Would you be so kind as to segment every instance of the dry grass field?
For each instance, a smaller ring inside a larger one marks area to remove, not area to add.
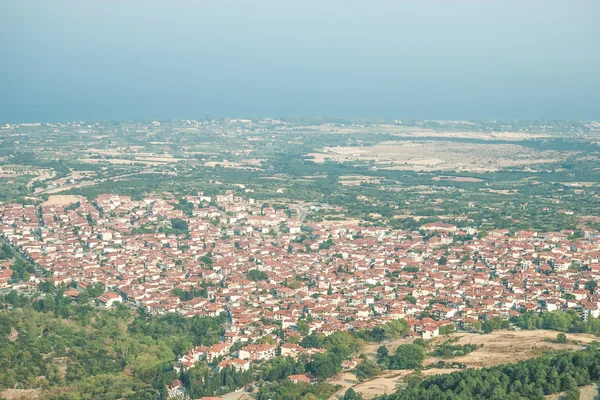
[[[62,205],[64,206],[76,203],[80,201],[80,196],[74,195],[50,195],[47,201],[43,202],[42,205]]]
[[[458,338],[457,344],[480,344],[484,346],[466,356],[456,357],[446,361],[461,362],[469,368],[480,368],[512,363],[540,356],[546,352],[553,350],[577,350],[599,338],[588,334],[567,334],[568,344],[559,344],[553,342],[557,335],[556,331],[541,330],[496,331],[486,335],[465,333],[458,333],[434,339],[431,345],[439,344],[450,338]],[[403,383],[404,378],[413,371],[388,371],[373,379],[359,383],[353,373],[347,372],[340,374],[332,383],[344,386],[335,396],[341,397],[347,388],[352,387],[366,399],[370,399],[380,395],[396,391]],[[424,376],[456,372],[456,369],[446,369],[433,368],[422,371]],[[399,339],[384,345],[393,353],[398,345],[412,342],[412,339]],[[380,344],[368,344],[365,348],[365,353],[373,357]],[[438,362],[440,358],[429,357],[425,360],[424,365],[434,364]]]
[[[449,141],[404,141],[400,142],[386,142],[375,146],[355,147],[326,147],[321,152],[309,154],[318,164],[329,160],[337,162],[348,162],[357,161],[369,163],[380,169],[426,171],[446,170],[480,172],[495,171],[501,168],[555,162],[564,159],[567,154],[554,151],[539,151],[523,146],[512,144],[498,144],[460,143]]]
[[[321,125],[299,126],[294,129],[300,131],[305,130],[322,132],[332,134],[342,134],[371,132],[373,133],[393,135],[400,137],[421,138],[458,138],[497,141],[516,141],[530,139],[540,139],[553,137],[555,135],[543,133],[517,132],[487,132],[465,131],[438,130],[390,124],[364,125],[340,125],[325,124]],[[468,122],[462,121],[463,124],[469,124]]]
[[[488,367],[501,364],[512,363],[539,356],[551,350],[576,350],[581,348],[583,344],[598,340],[597,336],[586,334],[567,334],[568,344],[559,344],[552,341],[556,339],[557,332],[545,330],[520,330],[518,331],[495,331],[488,335],[472,334],[454,334],[449,336],[460,339],[455,344],[461,345],[466,344],[474,344],[483,345],[483,347],[467,355],[450,359],[465,364],[471,368]],[[439,358],[429,358],[425,360],[424,365],[433,364],[440,360]],[[447,339],[439,336],[433,343],[440,343]]]
[[[17,400],[42,399],[42,389],[6,389],[0,393],[0,398],[8,400]]]
[[[598,394],[598,385],[589,385],[580,388],[580,395],[579,400],[593,400],[597,398]],[[554,394],[545,396],[545,400],[560,400],[564,397],[564,393],[560,393],[558,394]]]
[[[445,176],[438,176],[433,178],[432,179],[432,180],[437,181],[445,181],[466,182],[471,182],[475,183],[479,182],[483,182],[484,180],[482,179],[470,177],[465,177]]]
[[[224,168],[236,169],[245,170],[263,170],[256,165],[260,166],[260,161],[256,162],[257,161],[251,161],[245,160],[241,162],[232,162],[225,160],[223,161],[215,161],[205,162],[204,165],[210,167],[214,168],[218,165]]]
[[[339,177],[339,183],[345,186],[358,186],[362,183],[380,183],[381,179],[382,178],[368,176],[358,175],[347,175]]]

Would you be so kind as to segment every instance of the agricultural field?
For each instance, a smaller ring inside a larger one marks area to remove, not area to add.
[[[450,141],[407,141],[403,142],[384,142],[379,145],[366,147],[325,147],[321,153],[310,153],[316,163],[322,163],[326,161],[341,162],[359,162],[368,163],[373,167],[392,170],[438,171],[492,172],[503,168],[516,167],[524,167],[535,164],[555,163],[567,159],[571,154],[567,152],[551,151],[541,151],[514,144],[505,144],[457,143]]]

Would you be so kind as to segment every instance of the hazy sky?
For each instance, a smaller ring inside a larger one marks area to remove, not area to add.
[[[450,119],[600,119],[600,0],[298,0],[0,0],[0,122],[149,118],[201,118],[205,116],[333,116]]]

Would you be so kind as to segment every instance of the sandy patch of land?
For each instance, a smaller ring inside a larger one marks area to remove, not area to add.
[[[162,165],[179,162],[184,160],[184,159],[168,157],[146,157],[140,158],[136,157],[133,159],[128,159],[112,158],[108,159],[98,158],[83,158],[79,160],[86,163],[99,164],[109,164],[126,165],[143,164],[149,166],[155,166]]]
[[[11,400],[39,399],[43,398],[42,397],[42,389],[6,389],[0,393],[0,398]]]
[[[591,385],[580,387],[580,395],[579,400],[593,400],[597,397],[598,393],[598,386],[594,384],[595,385]],[[545,400],[560,400],[565,393],[554,394],[545,396]]]
[[[362,183],[374,183],[378,184],[381,182],[381,178],[377,177],[360,175],[348,175],[344,176],[339,176],[339,183],[345,186],[358,186]]]
[[[480,344],[484,346],[465,356],[451,358],[443,361],[450,362],[459,362],[465,364],[469,368],[479,368],[514,363],[539,356],[551,350],[580,350],[585,344],[599,339],[595,336],[587,334],[567,334],[568,344],[560,344],[552,342],[557,336],[557,331],[539,330],[519,330],[517,331],[496,331],[486,335],[481,334],[459,333],[437,338],[432,341],[432,346],[444,342],[451,337],[458,338],[457,344]],[[344,389],[336,393],[336,397],[341,397],[350,386],[367,400],[386,393],[392,393],[402,386],[404,378],[413,371],[392,371],[388,370],[372,380],[358,383],[355,376],[349,372],[341,373],[332,383],[344,385]],[[445,368],[432,368],[423,370],[423,376],[430,376],[438,374],[447,374],[457,371],[457,369]],[[388,343],[383,343],[392,354],[400,344],[410,343],[414,340],[401,338]],[[366,345],[364,352],[370,356],[374,357],[376,350],[381,344],[370,343]],[[430,357],[425,360],[424,365],[437,363],[441,358]]]
[[[92,177],[96,175],[96,171],[72,171],[67,178],[68,179],[78,180],[81,179],[88,178]]]
[[[172,154],[164,153],[143,152],[139,151],[145,148],[141,146],[131,146],[129,147],[119,147],[108,149],[89,148],[82,151],[88,156],[80,159],[82,162],[98,164],[98,163],[117,164],[121,164],[130,165],[135,163],[139,163],[147,165],[159,165],[176,163],[185,159],[173,157]],[[115,157],[113,158],[104,158],[106,157]],[[92,157],[99,156],[100,158]]]
[[[212,161],[203,163],[205,166],[215,168],[217,164],[224,168],[238,169],[255,170],[260,170],[262,169],[251,165],[260,165],[260,163],[256,164],[256,163],[231,162],[226,160],[223,161]]]
[[[516,141],[548,138],[554,136],[547,133],[515,132],[487,132],[465,131],[451,131],[442,129],[438,130],[424,128],[406,127],[401,125],[389,124],[378,124],[374,125],[366,124],[322,124],[317,125],[293,127],[293,130],[298,131],[304,130],[339,134],[360,133],[369,132],[392,135],[400,137],[417,138],[442,138],[465,139],[472,139],[494,141]],[[473,125],[466,121],[447,121],[448,125],[459,123],[463,125]]]
[[[598,185],[598,183],[596,182],[561,182],[563,185],[573,187],[592,187]]]
[[[439,181],[445,181],[466,182],[471,182],[475,183],[480,182],[484,182],[484,180],[482,179],[471,177],[448,176],[447,176],[439,176],[432,178],[432,180]]]
[[[327,161],[342,162],[363,162],[379,169],[398,170],[433,171],[443,170],[484,172],[495,171],[501,168],[543,163],[549,163],[561,160],[569,154],[565,152],[547,151],[540,151],[523,146],[511,144],[484,144],[462,143],[447,141],[407,141],[405,142],[385,142],[376,146],[352,147],[325,147],[321,152],[308,154],[315,162],[320,163]]]
[[[557,336],[557,331],[539,330],[519,330],[517,331],[496,331],[487,335],[464,333],[459,333],[449,336],[460,338],[455,344],[461,345],[466,344],[473,344],[484,345],[479,349],[462,357],[455,357],[449,360],[465,364],[471,368],[489,367],[501,364],[513,363],[539,356],[546,352],[554,350],[576,350],[582,348],[582,345],[599,339],[595,336],[587,334],[567,334],[568,344],[560,344],[552,342]],[[424,365],[437,363],[441,358],[429,358],[425,360]],[[433,343],[441,343],[447,339],[444,337],[437,337]]]
[[[501,190],[499,189],[483,188],[478,189],[481,191],[486,191],[486,192],[499,194],[506,195],[510,195],[518,192],[518,190],[509,190],[503,189]]]
[[[64,206],[76,203],[80,201],[81,197],[76,195],[50,195],[47,201],[43,202],[42,204],[43,206],[48,205],[64,205]]]
[[[518,132],[456,132],[440,131],[438,132],[430,130],[419,130],[421,131],[404,132],[396,134],[397,136],[404,137],[424,138],[425,137],[471,139],[495,141],[517,141],[526,140],[547,138],[552,136],[548,134],[537,134]]]

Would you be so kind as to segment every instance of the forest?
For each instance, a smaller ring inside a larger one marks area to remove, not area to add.
[[[55,399],[116,399],[120,398],[137,399],[154,399],[178,376],[172,368],[176,357],[187,351],[194,345],[211,345],[217,342],[223,333],[223,317],[185,318],[175,314],[155,317],[120,306],[108,311],[95,309],[89,306],[71,306],[67,313],[55,307],[28,304],[26,298],[20,298],[24,303],[13,309],[0,313],[0,365],[9,366],[0,370],[0,388],[40,388],[44,390],[44,398]]]

